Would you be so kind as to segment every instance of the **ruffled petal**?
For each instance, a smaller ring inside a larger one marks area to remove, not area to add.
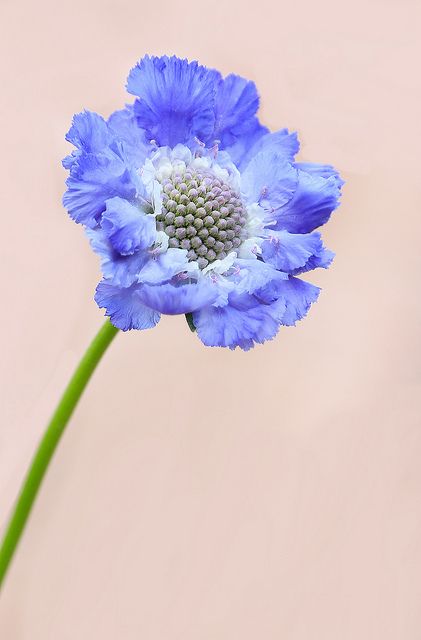
[[[144,129],[140,128],[135,117],[133,105],[129,105],[124,109],[115,111],[108,120],[108,128],[113,135],[124,141],[127,154],[130,156],[133,162],[138,168],[142,166],[145,160],[153,151],[153,147],[146,138]]]
[[[110,143],[110,136],[107,125],[104,119],[96,112],[85,111],[75,115],[73,118],[71,127],[65,137],[65,139],[76,147],[78,151],[74,151],[63,160],[63,165],[66,169],[70,169],[82,152],[89,154],[101,151]]]
[[[304,266],[300,268],[295,269],[290,272],[291,275],[297,275],[319,268],[323,268],[327,269],[331,264],[335,257],[335,253],[323,247],[322,252],[318,255],[311,256]]]
[[[215,119],[215,105],[216,87],[221,77],[219,72],[200,66],[196,61],[190,62],[174,57],[153,57],[145,56],[130,72],[127,83],[127,91],[139,97],[135,104],[135,113],[139,127],[145,129],[149,140],[154,139],[160,147],[166,145],[173,147],[178,143],[186,143],[196,137],[202,141],[207,140],[214,129]]]
[[[255,297],[245,294],[231,299],[229,304],[223,307],[207,307],[193,314],[193,321],[200,339],[207,346],[228,347],[232,349],[239,347],[244,350],[248,350],[253,347],[255,343],[262,343],[273,338],[278,331],[285,309],[285,303],[281,300],[268,305],[260,303]]]
[[[338,172],[332,165],[326,164],[304,162],[295,163],[296,168],[307,173],[311,175],[327,178],[334,177],[336,180],[337,186],[341,187],[344,183]]]
[[[271,264],[267,264],[261,260],[257,259],[243,259],[238,258],[233,265],[236,271],[234,279],[237,293],[247,293],[251,294],[260,289],[272,280],[282,280],[287,279],[288,275],[278,272]]]
[[[241,190],[247,203],[251,204],[257,202],[260,206],[271,214],[287,204],[293,198],[297,185],[297,171],[285,157],[275,151],[264,151],[259,153],[251,160],[242,176],[241,185]]]
[[[207,279],[204,279],[196,283],[169,283],[155,286],[143,284],[139,290],[139,296],[142,302],[162,313],[172,315],[190,313],[213,303],[219,295],[218,286],[214,284]]]
[[[154,216],[146,214],[137,207],[118,197],[114,197],[106,201],[106,208],[101,220],[101,226],[114,249],[123,256],[130,255],[141,249],[149,248],[154,242],[157,234],[156,229],[156,222]]]
[[[214,139],[219,140],[221,149],[232,146],[238,138],[248,134],[253,127],[255,122],[255,115],[259,105],[259,99],[256,87],[254,83],[234,74],[230,74],[219,83],[216,99],[216,114],[215,129],[213,135]]]
[[[299,273],[318,267],[328,267],[333,259],[334,254],[324,248],[320,235],[317,231],[309,234],[292,234],[286,231],[272,231],[268,239],[263,242],[261,247],[262,253],[262,258],[276,269],[291,274]]]
[[[136,329],[140,330],[155,327],[160,318],[160,314],[156,311],[149,308],[142,303],[139,297],[136,285],[126,288],[121,288],[103,280],[99,284],[96,290],[95,300],[99,307],[106,309],[106,316],[110,317],[112,324],[116,327],[124,331],[132,329]]]
[[[98,224],[101,215],[105,209],[106,200],[116,195],[129,200],[133,199],[136,193],[136,188],[129,171],[122,161],[112,154],[96,156],[92,155],[82,155],[72,166],[71,174],[66,182],[67,190],[63,197],[63,204],[74,221],[93,228]]]
[[[257,117],[253,117],[250,121],[247,129],[231,145],[225,146],[224,150],[228,153],[233,163],[240,169],[244,169],[250,159],[249,155],[249,151],[264,135],[268,133],[268,129],[261,125]]]
[[[336,172],[325,178],[317,172],[311,174],[306,171],[299,170],[297,188],[293,198],[276,213],[276,222],[274,228],[279,230],[283,229],[293,233],[308,233],[327,222],[331,214],[339,204],[341,182]]]
[[[150,253],[146,251],[140,251],[128,256],[122,256],[112,246],[105,233],[102,229],[87,229],[86,232],[93,250],[100,257],[102,274],[110,282],[114,285],[124,287],[128,287],[138,281],[138,277],[139,273],[143,267],[150,259]]]
[[[170,281],[176,274],[198,271],[197,263],[188,262],[187,254],[187,250],[176,248],[169,248],[164,252],[150,258],[139,273],[139,282],[152,285],[164,283]]]
[[[292,277],[284,281],[272,281],[255,294],[260,301],[265,304],[269,304],[279,300],[285,302],[285,314],[283,315],[281,323],[287,326],[292,326],[306,315],[312,303],[316,301],[320,292],[320,288],[313,285],[298,278]]]
[[[296,132],[290,133],[286,128],[273,133],[268,132],[264,135],[259,137],[247,150],[241,159],[239,166],[240,171],[244,171],[251,159],[259,153],[264,152],[275,152],[290,162],[293,162],[295,156],[299,150],[299,144],[298,137]]]

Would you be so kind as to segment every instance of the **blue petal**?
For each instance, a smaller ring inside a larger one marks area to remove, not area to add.
[[[283,315],[281,323],[287,326],[295,325],[295,323],[306,315],[312,303],[316,301],[320,292],[320,288],[294,277],[290,277],[287,281],[273,281],[254,294],[264,303],[269,304],[275,301],[283,301],[285,304],[285,314]]]
[[[80,155],[81,151],[88,153],[95,153],[104,149],[110,143],[110,137],[107,125],[104,119],[99,115],[93,112],[85,111],[78,114],[73,117],[72,124],[64,139],[73,144],[78,150],[67,156],[63,161],[63,165],[66,169],[70,169]]]
[[[143,284],[139,290],[139,296],[143,303],[153,308],[162,313],[172,315],[189,313],[213,303],[218,296],[218,286],[205,279],[197,283],[177,284],[173,284],[169,283],[155,286]]]
[[[298,170],[298,186],[293,198],[281,209],[277,212],[275,229],[284,229],[292,233],[308,233],[327,222],[331,214],[337,207],[339,203],[341,185],[336,174],[326,178],[316,173],[311,174],[305,171]]]
[[[142,268],[150,259],[150,254],[146,251],[139,251],[130,256],[122,256],[114,249],[102,229],[87,229],[86,232],[95,253],[100,257],[103,276],[113,284],[123,287],[128,287],[132,284],[138,281],[138,275]]]
[[[122,255],[130,255],[141,249],[149,248],[154,242],[156,238],[156,225],[155,218],[151,215],[147,215],[137,207],[118,197],[114,197],[106,201],[106,209],[102,217],[101,226],[114,249]]]
[[[241,190],[247,203],[251,204],[257,202],[266,210],[272,213],[278,210],[291,200],[297,187],[297,171],[285,157],[275,151],[263,152],[259,153],[251,160],[242,176],[241,185]]]
[[[245,167],[249,160],[249,150],[268,132],[267,128],[261,125],[257,117],[254,117],[250,122],[247,129],[232,145],[226,146],[224,150],[228,152],[232,161],[237,167],[241,169]]]
[[[125,142],[127,153],[131,157],[138,168],[144,164],[146,158],[153,150],[150,142],[146,139],[145,132],[138,124],[135,117],[133,105],[128,105],[125,109],[114,112],[108,120],[108,126],[110,131],[121,140]]]
[[[286,231],[272,231],[269,239],[264,241],[262,245],[262,256],[265,261],[281,271],[293,274],[298,273],[319,267],[328,267],[333,258],[333,254],[324,248],[320,235],[317,231],[310,234],[292,234]]]
[[[213,137],[220,141],[220,148],[223,149],[234,144],[238,138],[248,134],[255,124],[255,115],[259,105],[259,99],[256,87],[254,83],[234,74],[230,74],[220,82],[218,89],[216,100],[216,116],[215,129]]]
[[[267,133],[259,137],[253,144],[249,146],[238,165],[240,170],[244,171],[251,159],[261,152],[276,152],[290,162],[293,162],[295,156],[299,150],[299,143],[296,131],[290,134],[288,129],[283,129],[273,133]]]
[[[101,215],[105,208],[106,200],[115,196],[119,196],[125,199],[132,200],[137,192],[136,181],[123,159],[111,150],[107,151],[98,155],[82,154],[72,166],[70,175],[66,182],[68,188],[63,197],[63,203],[72,218],[76,222],[94,228],[98,223]]]
[[[185,143],[196,137],[203,141],[207,140],[214,129],[215,119],[214,109],[215,105],[216,86],[220,79],[219,72],[200,66],[196,61],[190,62],[174,57],[153,57],[145,56],[130,72],[127,84],[128,91],[140,98],[135,104],[135,113],[139,126],[145,129],[150,140],[154,139],[161,146],[167,145],[173,147],[178,143]]]
[[[139,274],[139,282],[153,285],[168,282],[176,275],[186,271],[189,267],[189,262],[187,256],[187,250],[175,248],[170,248],[165,252],[151,257],[143,267]]]
[[[244,294],[224,307],[207,307],[193,314],[193,321],[200,339],[206,346],[217,346],[235,349],[237,346],[244,350],[248,350],[253,347],[255,343],[262,343],[274,337],[278,331],[285,309],[285,302],[276,300],[273,304],[261,304],[255,297]]]
[[[303,267],[295,269],[291,271],[291,275],[296,275],[313,270],[317,268],[323,268],[327,269],[331,264],[335,257],[335,253],[323,247],[322,251],[319,255],[315,255],[311,257]]]
[[[147,307],[140,301],[136,285],[126,288],[120,288],[104,280],[99,283],[96,291],[95,300],[99,307],[106,309],[106,316],[110,317],[112,324],[116,327],[124,331],[132,329],[146,329],[154,327],[159,321],[160,317],[159,313]]]
[[[280,299],[284,301],[286,305],[286,310],[282,320],[282,324],[288,326],[294,325],[297,321],[302,319],[308,312],[311,305],[317,301],[320,292],[320,288],[307,282],[301,280],[297,278],[291,278],[287,281],[280,283]]]
[[[271,264],[267,264],[259,259],[241,259],[237,258],[234,265],[237,271],[235,276],[236,290],[239,293],[247,293],[251,294],[264,286],[269,282],[273,280],[280,280],[287,279],[287,275],[279,272]]]
[[[231,293],[228,306],[222,307],[207,307],[193,314],[193,321],[199,336],[203,343],[208,346],[218,346],[234,348],[238,346],[246,350],[250,348],[256,343],[261,343],[275,336],[280,325],[290,326],[305,316],[311,304],[317,300],[319,288],[294,277],[287,280],[273,280],[254,295]]]
[[[324,164],[313,163],[303,162],[295,163],[296,168],[309,174],[325,178],[335,177],[338,188],[339,187],[343,186],[344,182],[340,176],[338,172],[332,165]]]

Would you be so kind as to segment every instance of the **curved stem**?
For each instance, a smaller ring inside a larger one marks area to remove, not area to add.
[[[44,476],[66,426],[87,384],[103,354],[118,331],[107,319],[95,337],[82,358],[69,383],[50,421],[37,449],[23,484],[0,548],[0,588],[23,531]]]

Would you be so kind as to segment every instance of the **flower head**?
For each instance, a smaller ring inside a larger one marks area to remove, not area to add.
[[[86,111],[75,116],[66,138],[77,148],[62,162],[70,173],[63,201],[72,218],[85,227],[93,249],[100,256],[103,278],[97,288],[95,299],[114,325],[122,330],[151,328],[157,324],[161,314],[185,314],[205,345],[247,349],[274,337],[281,325],[292,325],[305,316],[320,290],[296,276],[307,271],[330,265],[334,255],[324,247],[316,228],[324,224],[338,205],[342,181],[332,166],[294,162],[299,147],[296,134],[283,129],[271,134],[256,118],[259,100],[255,84],[233,74],[223,79],[219,72],[175,57],[145,57],[130,72],[126,89],[137,97],[132,105],[112,114],[107,121],[97,114]]]

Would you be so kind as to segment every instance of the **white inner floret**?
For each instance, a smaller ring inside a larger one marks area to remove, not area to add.
[[[152,158],[146,162],[142,170],[142,180],[152,198],[152,208],[154,212],[161,251],[167,248],[178,248],[186,251],[188,260],[195,263],[203,273],[216,270],[229,269],[236,257],[255,257],[260,251],[256,225],[261,226],[260,206],[256,205],[246,207],[240,193],[240,176],[237,169],[223,153],[219,154],[218,161],[210,155],[194,156],[188,148],[178,145],[175,149],[160,148]]]

